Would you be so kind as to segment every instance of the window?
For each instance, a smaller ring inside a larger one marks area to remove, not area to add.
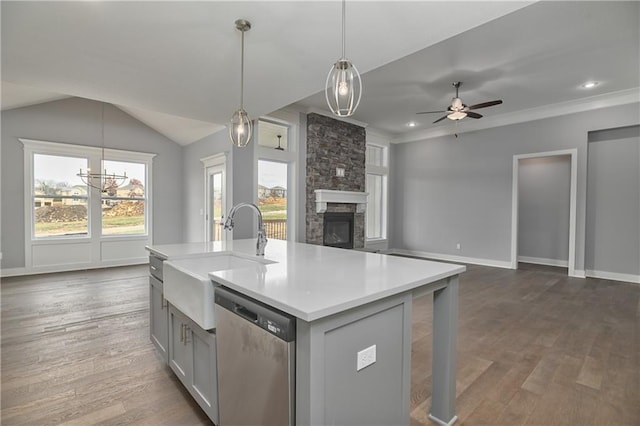
[[[32,236],[36,238],[89,235],[88,211],[88,191],[87,187],[76,174],[81,168],[85,171],[88,167],[88,159],[68,156],[56,155],[34,154],[33,161],[33,184],[31,193],[32,203]]]
[[[102,224],[102,235],[123,235],[146,234],[145,212],[146,206],[146,164],[121,161],[113,161],[105,160],[103,170],[120,175],[124,174],[129,178],[126,185],[119,187],[114,185],[101,194]]]
[[[298,115],[280,111],[271,116],[259,118],[257,126],[257,142],[254,146],[256,172],[255,177],[255,196],[256,204],[262,212],[268,239],[296,240],[296,190],[297,160],[299,153],[296,149],[297,121]]]
[[[387,155],[388,147],[371,144],[368,144],[366,150],[366,168],[367,172],[366,181],[366,190],[368,193],[366,215],[366,240],[382,240],[387,238],[386,231],[387,190],[388,168],[388,162]]]
[[[264,223],[268,238],[275,239],[287,240],[287,224],[288,196],[287,192],[288,170],[288,164],[272,161],[258,160],[258,206],[262,213]]]
[[[96,147],[20,139],[24,146],[24,169],[25,253],[25,271],[51,272],[71,268],[108,266],[141,262],[148,256],[144,247],[151,243],[151,183],[153,154],[100,148]],[[126,174],[128,179],[123,186],[110,188],[104,193],[83,183],[77,175],[81,171],[107,169],[108,173]]]

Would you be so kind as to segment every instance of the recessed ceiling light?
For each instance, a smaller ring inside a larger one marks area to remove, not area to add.
[[[415,127],[417,124],[413,121],[411,121],[406,124],[409,127]]]
[[[589,89],[596,87],[599,83],[600,82],[594,81],[590,81],[583,83],[581,86],[582,88]]]

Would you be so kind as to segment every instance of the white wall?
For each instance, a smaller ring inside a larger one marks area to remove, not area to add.
[[[640,103],[607,108],[461,134],[457,139],[449,136],[393,146],[391,223],[390,248],[453,256],[505,267],[510,267],[512,169],[513,155],[577,148],[577,216],[575,268],[584,271],[586,198],[587,136],[590,131],[635,125],[640,121]],[[455,250],[458,242],[462,245],[460,250]]]
[[[25,219],[29,213],[24,211],[24,172],[23,147],[17,138],[22,138],[91,146],[102,146],[102,103],[79,98],[71,98],[32,106],[2,111],[1,168],[1,204],[2,212],[1,235],[3,255],[2,268],[21,268],[25,266]],[[182,241],[182,151],[180,146],[118,109],[107,104],[105,110],[105,147],[118,149],[153,153],[157,154],[153,161],[153,226],[152,235],[154,244],[174,243]]]
[[[591,133],[589,137],[588,156],[588,179],[586,237],[586,255],[585,264],[588,275],[604,277],[619,278],[640,282],[640,125]]]
[[[569,249],[569,228],[571,161],[568,155],[521,159],[519,163],[518,230],[518,257],[521,261],[554,265],[567,265]]]

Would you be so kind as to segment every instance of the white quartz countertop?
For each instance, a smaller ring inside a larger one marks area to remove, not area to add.
[[[255,255],[255,239],[220,242],[158,245],[146,247],[153,254],[168,260],[231,254],[243,257],[261,259],[254,267],[224,270],[208,273],[213,281],[309,322],[391,296],[413,290],[448,277],[462,273],[466,270],[465,266],[372,253],[276,240],[270,240],[266,246],[264,260]]]

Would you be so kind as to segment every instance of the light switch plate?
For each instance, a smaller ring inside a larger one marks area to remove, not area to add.
[[[336,176],[339,177],[344,177],[345,175],[345,169],[343,168],[338,167],[337,169],[336,167]]]
[[[376,344],[362,350],[357,353],[357,372],[372,364],[376,362]]]

